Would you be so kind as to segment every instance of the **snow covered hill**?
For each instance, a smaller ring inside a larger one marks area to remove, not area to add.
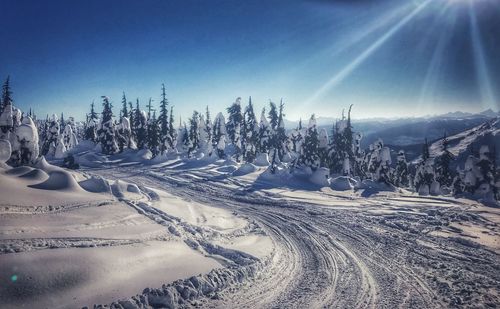
[[[471,149],[477,152],[482,145],[495,146],[497,150],[496,157],[497,161],[500,161],[500,117],[496,117],[481,124],[473,128],[451,136],[446,137],[449,143],[448,149],[456,158],[455,164],[463,165],[466,159],[471,154]],[[436,157],[442,154],[443,144],[443,138],[430,145],[429,149],[431,157]]]

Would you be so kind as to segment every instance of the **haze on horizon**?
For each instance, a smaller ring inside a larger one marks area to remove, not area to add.
[[[312,112],[322,117],[338,117],[342,109],[355,104],[354,118],[418,116],[458,111],[477,112],[487,109],[499,110],[500,93],[500,2],[493,0],[417,0],[413,1],[381,0],[238,1],[98,1],[1,1],[0,36],[3,42],[0,51],[0,79],[11,75],[15,104],[24,110],[31,107],[40,115],[64,112],[82,120],[93,99],[100,109],[100,97],[105,94],[113,101],[117,113],[123,90],[131,102],[139,98],[144,109],[150,96],[158,106],[161,84],[165,82],[168,97],[178,116],[189,117],[193,109],[203,111],[208,104],[212,112],[223,111],[239,96],[246,105],[249,95],[258,109],[268,104],[269,100],[285,102],[287,119],[307,118]]]

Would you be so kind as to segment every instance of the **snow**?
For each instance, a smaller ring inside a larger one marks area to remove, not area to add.
[[[310,181],[315,184],[323,187],[328,186],[330,185],[329,178],[330,170],[327,168],[322,167],[315,170],[310,178]]]
[[[253,163],[257,166],[268,166],[270,165],[269,156],[267,153],[258,153]]]
[[[11,145],[9,141],[5,139],[0,139],[0,163],[4,163],[9,160],[9,159],[11,155]]]
[[[246,164],[242,164],[238,169],[233,172],[233,176],[241,176],[255,172],[258,168],[253,164],[249,163],[244,163]]]
[[[330,180],[331,189],[339,191],[353,190],[355,188],[357,181],[354,179],[349,177],[343,176],[339,176],[341,177],[336,177]]]

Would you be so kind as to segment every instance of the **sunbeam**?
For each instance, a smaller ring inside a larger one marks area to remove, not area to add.
[[[417,108],[418,108],[420,112],[435,100],[435,93],[438,81],[438,77],[445,55],[444,51],[449,41],[457,19],[456,14],[452,14],[450,22],[446,24],[445,28],[441,32],[438,41],[427,70],[421,90]],[[443,9],[437,18],[441,18],[444,14],[449,13],[449,5],[445,5]]]
[[[474,9],[470,3],[469,9],[469,13],[471,32],[471,42],[473,50],[474,60],[476,72],[476,76],[479,87],[481,99],[481,103],[483,107],[490,108],[494,108],[496,102],[495,97],[492,90],[491,81],[485,57],[484,50],[482,44],[481,35],[477,23],[477,18]]]
[[[409,22],[429,4],[432,0],[428,0],[421,3],[408,15],[391,28],[388,32],[378,39],[362,53],[329,80],[314,93],[305,103],[303,107],[309,105],[316,100],[324,95],[328,91],[340,83],[356,69],[367,59],[402,28]]]

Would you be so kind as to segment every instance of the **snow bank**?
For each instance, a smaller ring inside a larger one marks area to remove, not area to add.
[[[82,189],[78,184],[73,176],[68,172],[63,170],[59,171],[53,171],[49,173],[49,178],[45,181],[39,184],[31,185],[29,187],[46,190],[51,190],[74,191],[81,191]]]
[[[258,153],[253,163],[257,166],[269,166],[270,164],[269,157],[267,153]]]
[[[42,182],[47,180],[49,177],[49,175],[47,173],[40,169],[34,169],[30,171],[19,176],[19,177],[28,179],[34,181],[38,181]]]
[[[99,176],[92,176],[92,177],[86,180],[80,181],[79,184],[84,190],[95,193],[111,193],[111,188],[107,180]]]
[[[0,163],[4,163],[10,159],[12,149],[9,141],[4,139],[0,139]]]
[[[355,188],[357,182],[355,179],[345,176],[342,176],[331,179],[330,182],[331,187],[333,190],[342,191],[351,190]]]
[[[311,182],[315,184],[323,187],[330,186],[329,178],[329,174],[330,172],[328,168],[321,167],[314,171],[313,173],[309,179]]]
[[[241,176],[249,174],[254,172],[257,171],[257,167],[254,165],[250,163],[244,163],[246,164],[242,164],[238,169],[234,171],[232,175],[235,176]]]
[[[49,164],[46,160],[44,156],[41,156],[36,162],[33,166],[44,171],[49,174],[50,174],[53,172],[66,172],[62,168]]]

